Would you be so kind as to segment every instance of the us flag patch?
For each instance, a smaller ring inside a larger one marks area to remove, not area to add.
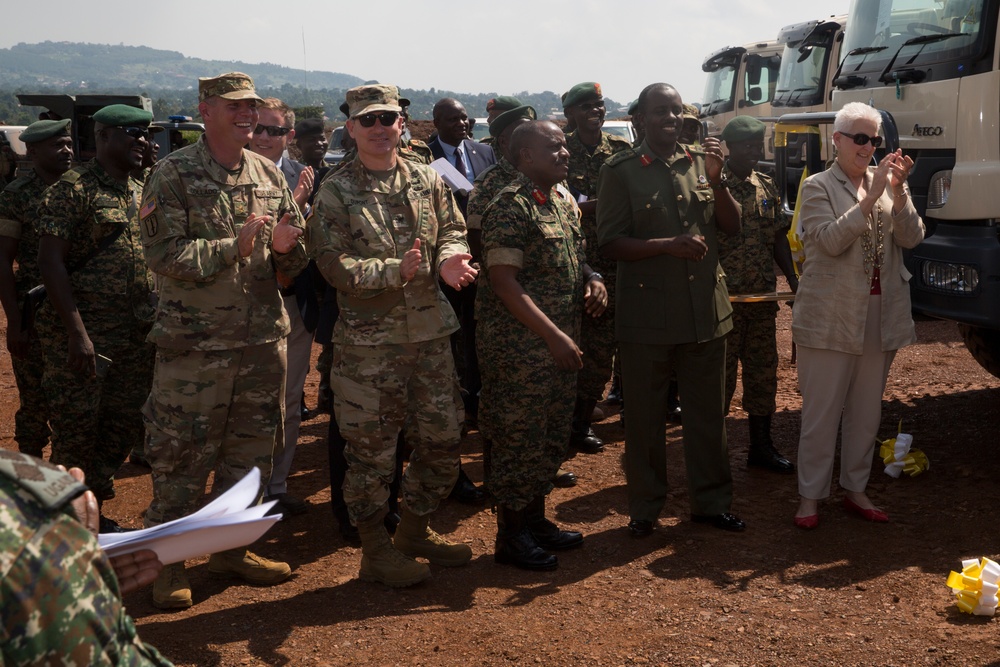
[[[156,202],[155,198],[150,198],[143,206],[140,211],[140,219],[146,218],[155,211],[156,207]]]

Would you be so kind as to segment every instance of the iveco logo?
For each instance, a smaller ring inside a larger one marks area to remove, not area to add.
[[[925,126],[923,127],[918,124],[913,127],[912,136],[919,136],[926,137],[939,136],[943,134],[943,127],[939,126]]]

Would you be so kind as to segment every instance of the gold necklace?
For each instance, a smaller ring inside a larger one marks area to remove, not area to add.
[[[863,254],[864,269],[867,275],[871,277],[874,269],[880,269],[884,258],[884,238],[882,222],[882,206],[879,201],[867,218],[869,223],[861,238]],[[874,228],[874,244],[873,241],[873,226]]]

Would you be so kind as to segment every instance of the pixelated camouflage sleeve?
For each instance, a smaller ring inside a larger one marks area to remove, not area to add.
[[[505,190],[495,197],[488,207],[483,217],[483,255],[487,267],[502,265],[514,266],[519,269],[523,268],[525,241],[524,235],[525,221],[530,218],[530,214],[518,199],[516,193],[510,190]]]
[[[143,189],[142,208],[140,212],[143,242],[147,263],[152,271],[175,279],[200,282],[209,281],[217,274],[239,261],[238,243],[234,233],[232,238],[190,238],[188,229],[186,195],[182,190],[183,184],[175,164],[168,162],[159,165],[150,175]]]

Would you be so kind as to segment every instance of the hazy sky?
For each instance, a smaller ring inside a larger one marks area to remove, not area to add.
[[[274,63],[291,67],[340,72],[410,88],[510,94],[519,92],[564,91],[579,81],[600,81],[607,97],[623,103],[633,100],[644,85],[660,80],[674,84],[686,100],[701,101],[705,79],[699,65],[707,54],[719,48],[774,38],[781,26],[847,12],[850,0],[625,0],[506,0],[495,2],[440,0],[368,0],[357,2],[307,0],[222,2],[218,1],[137,3],[120,0],[53,0],[40,4],[19,1],[5,3],[0,49],[22,42],[61,41],[138,45],[178,51],[187,56],[218,60]]]

